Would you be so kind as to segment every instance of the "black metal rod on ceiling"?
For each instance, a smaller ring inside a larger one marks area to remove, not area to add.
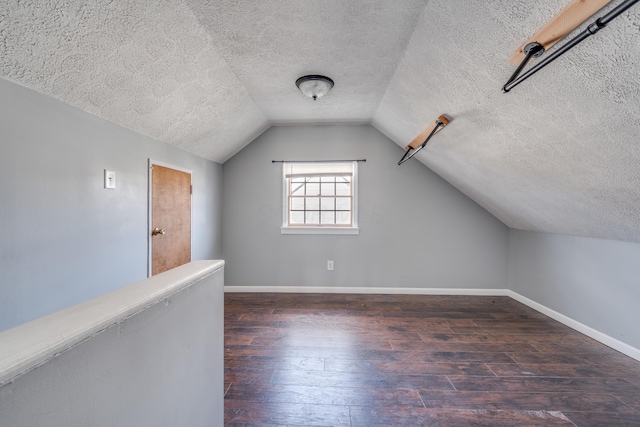
[[[352,162],[366,162],[366,159],[354,159],[352,160],[272,160],[272,163],[331,163]]]
[[[540,62],[531,68],[519,77],[515,78],[522,69],[535,53],[529,52],[516,71],[502,89],[503,93],[506,93],[519,84],[584,40],[597,32],[603,28],[611,21],[635,4],[640,0],[626,0],[606,14],[589,25],[584,31],[577,35],[567,43]]]
[[[432,129],[430,133],[425,140],[421,145],[415,148],[409,146],[406,150],[402,158],[397,164],[400,165],[412,158],[416,154],[426,146],[429,141],[437,131],[444,127],[446,125],[441,121],[436,119],[436,126]]]

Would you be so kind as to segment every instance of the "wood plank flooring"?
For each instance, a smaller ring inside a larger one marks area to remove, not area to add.
[[[507,297],[287,294],[237,294],[225,295],[225,425],[230,427],[247,426],[510,426],[640,426],[640,363],[585,336]]]

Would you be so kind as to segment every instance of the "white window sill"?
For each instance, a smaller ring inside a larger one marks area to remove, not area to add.
[[[359,227],[326,227],[318,226],[316,227],[281,227],[281,234],[296,234],[319,235],[359,235]]]

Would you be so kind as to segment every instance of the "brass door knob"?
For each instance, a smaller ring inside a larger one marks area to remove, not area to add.
[[[152,231],[152,236],[160,235],[164,235],[166,233],[165,230],[157,227]]]

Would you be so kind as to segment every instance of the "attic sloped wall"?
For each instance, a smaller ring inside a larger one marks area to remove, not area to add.
[[[272,286],[289,286],[480,289],[506,289],[509,228],[416,160],[397,166],[403,150],[372,127],[367,125],[272,127],[223,165],[223,253],[225,260],[225,284],[230,286]],[[281,235],[283,194],[282,167],[271,160],[363,159],[368,161],[359,164],[359,235]],[[335,271],[327,271],[327,260],[335,260]]]
[[[635,348],[640,350],[640,311],[638,307],[640,300],[640,244],[620,241],[510,230],[509,289],[559,313]]]
[[[147,276],[147,224],[148,158],[191,170],[194,189],[192,202],[194,231],[191,256],[194,260],[219,258],[221,254],[220,215],[221,166],[118,126],[31,90],[0,78],[0,330],[7,329],[142,279]],[[103,188],[103,169],[116,171],[117,188],[109,191]]]

